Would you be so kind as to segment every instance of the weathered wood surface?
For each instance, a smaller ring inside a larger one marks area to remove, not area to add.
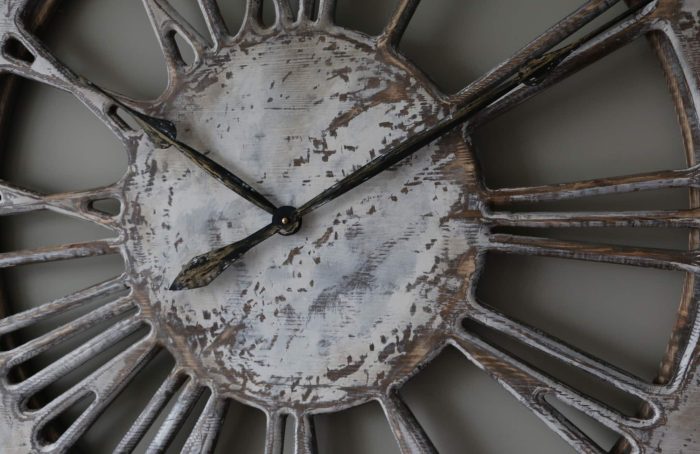
[[[0,181],[0,215],[49,209],[113,228],[116,237],[98,242],[0,254],[0,268],[108,253],[122,254],[127,265],[125,275],[27,312],[0,319],[0,334],[7,334],[101,298],[108,302],[81,318],[0,355],[0,373],[6,377],[11,368],[99,321],[122,315],[122,319],[57,362],[15,385],[0,380],[0,438],[18,452],[65,452],[160,347],[169,350],[178,365],[147,404],[116,450],[129,453],[142,439],[171,399],[177,399],[148,449],[156,453],[167,447],[206,386],[213,391],[184,447],[186,452],[211,452],[230,398],[261,408],[268,416],[266,453],[282,452],[285,418],[293,417],[296,453],[316,452],[313,415],[373,400],[381,402],[401,452],[433,452],[435,447],[399,395],[400,386],[448,345],[457,347],[580,452],[597,452],[601,449],[543,399],[548,394],[596,419],[622,436],[619,449],[634,452],[692,452],[700,450],[697,317],[697,237],[688,252],[595,245],[491,233],[492,227],[697,226],[698,50],[700,0],[654,0],[572,52],[538,84],[516,86],[468,120],[463,131],[450,133],[396,167],[306,217],[299,233],[268,239],[208,287],[184,292],[171,292],[170,283],[192,257],[243,238],[270,222],[270,214],[237,196],[173,148],[163,148],[142,131],[132,130],[115,114],[116,101],[62,65],[18,18],[24,7],[39,15],[42,8],[27,0],[1,0],[1,30],[24,45],[32,59],[1,53],[0,71],[45,83],[74,94],[123,141],[130,160],[127,174],[116,185],[82,193],[46,195]],[[169,87],[158,99],[148,102],[119,98],[120,103],[175,122],[181,139],[241,176],[279,206],[299,206],[390,147],[427,128],[503,83],[615,4],[614,0],[592,0],[456,95],[444,96],[396,50],[419,1],[402,0],[380,37],[369,37],[333,25],[334,0],[321,0],[314,17],[313,2],[305,1],[297,18],[285,0],[275,0],[277,23],[266,29],[260,21],[261,0],[248,0],[246,18],[239,33],[228,32],[213,0],[199,0],[213,46],[163,0],[143,0],[168,64]],[[686,141],[689,168],[532,188],[489,189],[482,182],[467,133],[643,34],[648,34],[666,69]],[[519,323],[474,300],[474,286],[486,252],[490,250],[687,271],[687,284],[676,327],[657,383],[648,383],[544,333]],[[516,339],[646,403],[638,417],[629,417],[543,373],[463,329],[460,322],[467,317]],[[606,213],[512,213],[503,205],[674,187],[692,189],[693,206],[689,210]],[[151,328],[140,340],[39,411],[29,412],[22,404],[44,386],[144,326]],[[47,443],[39,437],[41,427],[85,395],[95,400],[58,441]],[[119,199],[122,209],[115,217],[92,209],[92,202],[106,198]],[[184,63],[172,33],[178,33],[194,48],[195,62]]]

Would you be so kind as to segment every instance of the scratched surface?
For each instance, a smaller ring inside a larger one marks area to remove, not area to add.
[[[169,292],[168,285],[192,257],[244,238],[270,222],[270,215],[215,183],[177,151],[154,149],[146,140],[140,147],[125,190],[130,236],[126,246],[135,269],[146,283],[160,326],[185,355],[227,391],[272,407],[279,405],[320,407],[367,399],[372,389],[379,393],[396,379],[402,379],[439,346],[435,335],[457,321],[459,294],[464,294],[476,267],[470,245],[476,244],[481,228],[462,214],[479,208],[469,189],[476,186],[473,160],[465,142],[454,134],[305,218],[301,231],[292,236],[277,236],[256,247],[240,262],[207,288],[182,292]],[[384,150],[444,115],[445,105],[432,90],[403,67],[378,54],[372,42],[353,32],[313,33],[303,31],[251,40],[220,53],[212,64],[199,66],[164,104],[162,117],[176,119],[184,141],[204,150],[246,180],[252,182],[278,206],[300,206]]]

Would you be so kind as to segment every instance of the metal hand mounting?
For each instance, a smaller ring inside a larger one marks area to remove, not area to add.
[[[521,85],[537,85],[543,82],[550,73],[570,55],[587,44],[590,40],[623,21],[649,4],[651,2],[642,2],[635,7],[630,9],[583,37],[565,46],[547,53],[524,64],[520,71],[478,98],[461,107],[432,127],[412,136],[400,144],[390,149],[324,191],[297,209],[284,207],[290,212],[283,218],[298,230],[302,217],[308,214],[402,161],[439,138],[468,122],[472,116]],[[200,288],[209,284],[231,265],[256,245],[277,233],[293,234],[295,230],[286,228],[287,224],[274,221],[246,239],[193,259],[182,271],[173,284],[170,290],[179,290]]]

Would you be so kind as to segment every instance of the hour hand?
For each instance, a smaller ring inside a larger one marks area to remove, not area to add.
[[[186,265],[170,287],[170,290],[176,291],[199,288],[207,286],[251,249],[266,239],[280,231],[280,227],[276,224],[272,223],[243,240],[199,256],[194,258]]]

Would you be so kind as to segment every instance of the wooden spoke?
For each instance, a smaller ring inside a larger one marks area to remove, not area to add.
[[[284,450],[285,429],[287,416],[280,414],[268,414],[266,430],[265,449],[265,454],[282,454]]]
[[[78,367],[84,363],[135,332],[143,325],[136,317],[131,317],[117,323],[83,344],[75,350],[13,387],[12,391],[19,394],[21,400],[29,397]]]
[[[379,41],[381,45],[397,48],[410,22],[420,3],[420,0],[400,0],[398,5],[383,33]]]
[[[246,7],[245,16],[242,27],[242,30],[255,30],[259,28],[262,24],[263,8],[263,0],[246,0]]]
[[[457,105],[467,105],[483,94],[488,92],[516,73],[531,60],[539,57],[559,44],[574,33],[579,30],[606,11],[618,1],[616,0],[589,0],[577,10],[550,28],[511,57],[494,68],[469,85],[453,97],[452,102]]]
[[[514,320],[492,308],[488,308],[481,305],[471,305],[469,314],[470,318],[482,324],[499,332],[517,339],[527,345],[560,360],[564,363],[585,372],[614,387],[645,400],[651,402],[658,393],[658,387],[648,383],[616,367],[577,349],[567,344],[563,341],[535,328]]]
[[[156,420],[158,416],[185,381],[186,378],[178,371],[172,371],[150,400],[137,419],[122,439],[115,450],[115,453],[130,453],[134,450]]]
[[[157,352],[153,337],[148,337],[138,342],[111,360],[39,411],[37,417],[46,420],[59,415],[87,393],[93,393],[94,400],[88,408],[61,436],[57,442],[52,445],[54,452],[64,452],[74,445],[79,438],[99,417],[107,407],[129,383],[133,378],[153,357]]]
[[[46,319],[90,303],[101,298],[107,298],[124,291],[128,289],[125,283],[124,276],[119,277],[105,282],[45,304],[33,309],[0,319],[0,335],[8,334],[27,327]]]
[[[523,227],[568,228],[595,227],[643,227],[676,228],[696,228],[700,226],[700,210],[693,209],[689,210],[665,211],[613,212],[534,212],[522,213],[500,212],[487,213],[484,217],[485,222],[493,226]]]
[[[183,60],[181,52],[175,40],[175,34],[178,34],[192,46],[195,54],[195,64],[200,61],[208,46],[205,39],[197,32],[195,28],[170,5],[167,0],[142,0],[165,58],[171,80],[177,77],[177,74],[188,64]]]
[[[454,335],[452,342],[468,359],[491,376],[518,400],[539,417],[553,430],[581,452],[600,452],[600,448],[572,424],[568,422],[543,399],[547,395],[551,395],[585,414],[627,438],[641,428],[653,425],[658,417],[646,421],[628,417],[600,402],[582,394],[524,363],[473,335],[463,332],[459,332]]]
[[[662,189],[690,187],[696,188],[700,187],[700,166],[694,166],[687,169],[656,172],[635,175],[598,179],[568,183],[530,187],[497,189],[488,191],[487,196],[490,202],[497,205],[518,202],[535,202],[571,199],[610,194]]]
[[[180,393],[176,398],[174,405],[149,446],[149,452],[164,452],[175,437],[191,410],[203,391],[203,388],[193,380],[189,379]]]
[[[67,260],[113,254],[119,253],[119,247],[116,242],[108,241],[94,241],[91,242],[72,244],[6,253],[0,253],[0,269],[13,267],[17,266]]]
[[[116,317],[135,307],[133,300],[129,297],[125,297],[105,305],[91,312],[48,333],[30,341],[12,350],[0,354],[0,371],[5,374],[14,366],[21,364],[62,343],[92,327],[103,321]]]
[[[530,85],[520,85],[472,117],[469,122],[469,128],[473,129],[491,120],[586,67],[601,59],[636,39],[654,28],[654,18],[656,10],[657,0],[653,2],[616,26],[591,39],[561,62],[538,83]]]
[[[212,394],[209,399],[202,413],[198,419],[181,452],[189,454],[204,454],[213,452],[216,447],[216,443],[224,418],[227,407],[227,402]]]
[[[438,453],[433,444],[409,408],[400,397],[398,392],[392,391],[389,395],[382,399],[381,403],[395,438],[399,446],[400,451],[404,454],[423,453]]]
[[[197,0],[203,13],[204,19],[214,44],[215,51],[221,48],[228,39],[230,35],[217,2],[217,0]]]
[[[289,0],[273,0],[277,21],[287,25],[292,23],[296,21],[296,18],[294,16],[292,8]],[[300,13],[301,15],[304,4],[307,3],[306,0],[300,0]]]
[[[317,454],[318,452],[315,430],[313,419],[311,415],[297,415],[295,419],[295,454]]]
[[[322,23],[334,23],[337,3],[337,0],[320,0],[318,8],[318,21]]]
[[[88,191],[63,193],[47,195],[17,187],[6,182],[0,181],[0,216],[29,212],[46,209],[82,219],[108,227],[115,228],[114,218],[90,209],[93,202],[100,200],[119,197],[116,188],[110,187]]]
[[[485,249],[515,254],[552,257],[627,265],[698,273],[700,269],[697,253],[693,251],[672,251],[660,249],[644,248],[637,248],[564,241],[515,235],[497,234],[491,236],[489,243],[485,245]]]

